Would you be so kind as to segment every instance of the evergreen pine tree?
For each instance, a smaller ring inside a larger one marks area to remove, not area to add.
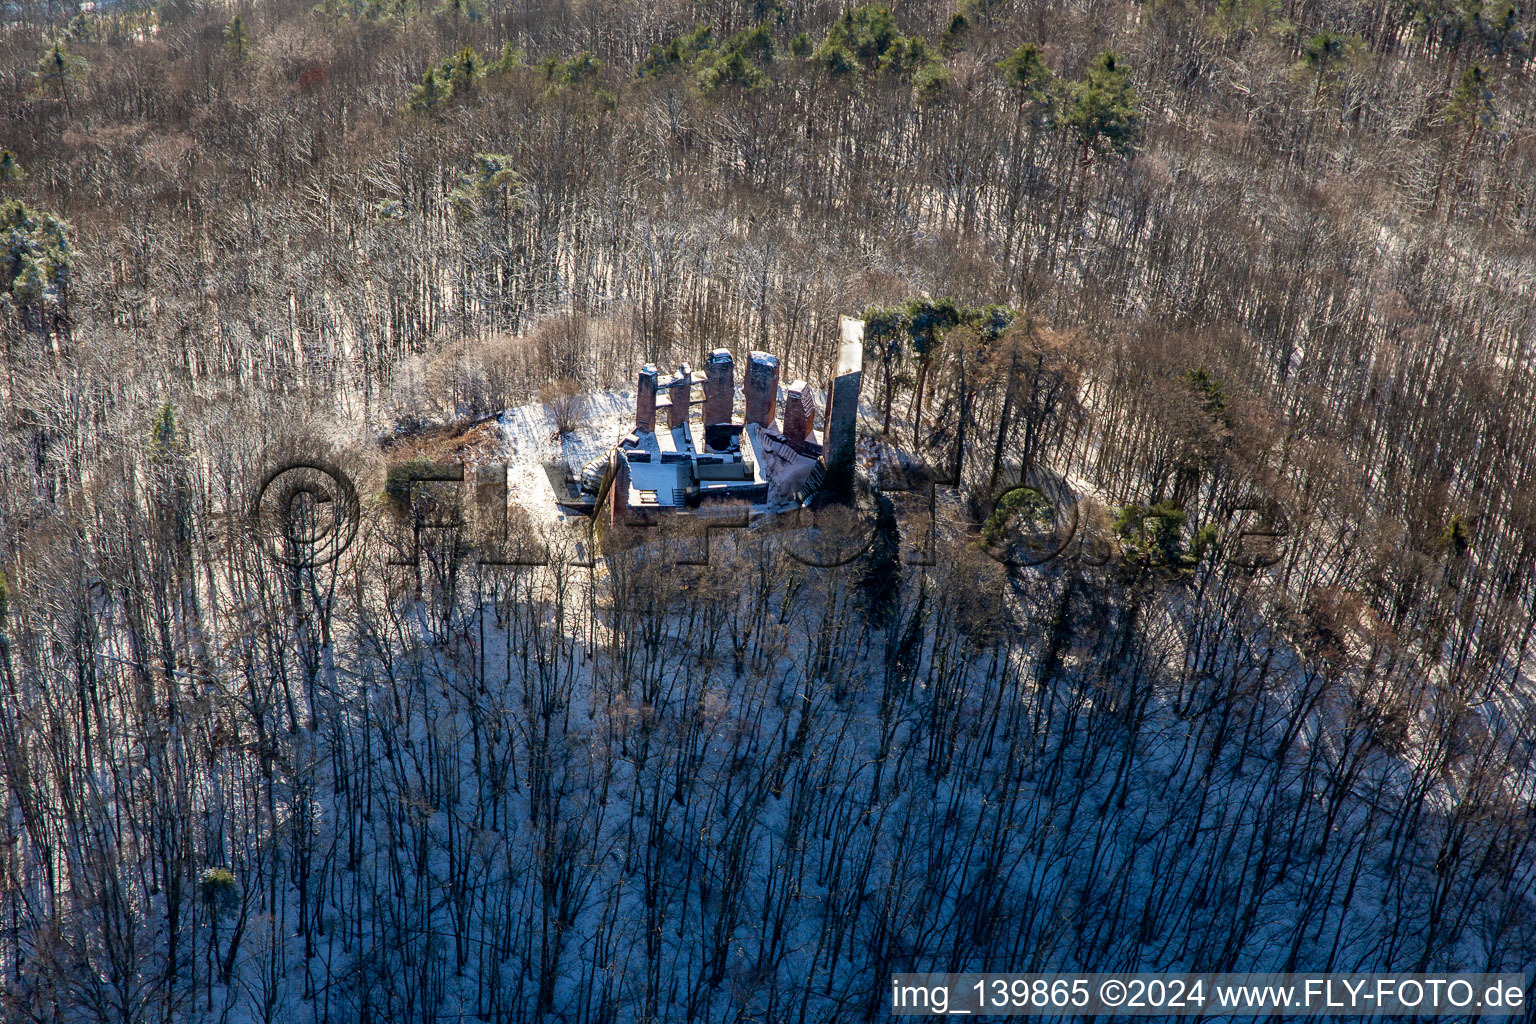
[[[1095,155],[1131,155],[1140,141],[1141,125],[1138,94],[1114,51],[1104,51],[1091,63],[1084,78],[1073,85],[1062,123],[1075,135],[1082,150],[1083,164],[1091,163]]]
[[[11,184],[17,184],[24,180],[27,174],[11,149],[0,150],[0,183]]]
[[[453,91],[452,83],[444,78],[436,67],[429,67],[423,76],[421,83],[412,88],[409,105],[412,110],[434,113],[446,105],[451,98]]]
[[[1451,187],[1452,201],[1446,205],[1446,214],[1448,218],[1461,179],[1467,154],[1479,132],[1486,131],[1490,132],[1498,130],[1499,120],[1487,70],[1482,65],[1472,64],[1462,74],[1444,111],[1452,123],[1461,126],[1466,132],[1457,160]],[[1438,186],[1434,203],[1440,202]]]
[[[39,60],[34,71],[34,80],[40,89],[47,91],[57,91],[63,99],[67,116],[72,118],[71,86],[82,80],[89,68],[89,64],[81,57],[68,51],[61,40],[52,45]]]
[[[230,58],[238,61],[246,59],[249,55],[251,46],[251,39],[249,30],[241,17],[236,15],[223,31],[225,42],[225,51]]]

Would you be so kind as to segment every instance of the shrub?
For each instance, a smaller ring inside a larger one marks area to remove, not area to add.
[[[1215,528],[1210,526],[1199,528],[1186,541],[1185,532],[1188,514],[1170,501],[1152,505],[1129,504],[1121,508],[1114,521],[1114,528],[1132,562],[1144,569],[1173,581],[1183,581],[1189,579],[1215,539]]]
[[[238,883],[235,875],[226,868],[210,867],[203,872],[201,880],[202,893],[206,902],[215,914],[219,914],[230,907],[238,898]]]
[[[581,404],[579,393],[580,389],[576,381],[566,378],[552,382],[541,389],[540,400],[550,407],[556,426],[557,435],[565,435],[575,430],[579,424],[578,414]]]
[[[999,501],[983,527],[982,538],[986,545],[993,546],[1004,541],[1010,521],[1028,529],[1047,529],[1054,523],[1054,511],[1050,502],[1036,489],[1029,487],[1021,487],[1010,491]]]
[[[386,497],[397,511],[404,512],[410,508],[414,498],[421,498],[420,493],[413,494],[412,481],[426,480],[446,475],[449,469],[423,456],[416,456],[406,461],[389,466],[386,470],[384,492]]]

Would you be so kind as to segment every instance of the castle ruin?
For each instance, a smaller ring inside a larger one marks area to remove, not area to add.
[[[616,522],[725,499],[773,509],[803,502],[819,490],[847,491],[853,480],[858,401],[861,383],[863,321],[840,317],[841,340],[835,374],[827,387],[828,407],[820,418],[811,385],[799,378],[785,386],[780,413],[780,360],[767,352],[752,351],[747,360],[742,387],[742,416],[736,417],[736,365],[727,349],[713,349],[701,371],[682,364],[674,374],[663,376],[654,364],[645,364],[638,373],[634,430],[620,441],[612,456],[611,512]]]

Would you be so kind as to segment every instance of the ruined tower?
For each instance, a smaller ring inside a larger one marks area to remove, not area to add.
[[[715,349],[709,355],[706,362],[706,378],[704,384],[703,420],[706,426],[716,424],[729,424],[733,418],[735,381],[733,357],[727,349]]]
[[[773,423],[776,415],[777,394],[779,379],[779,365],[777,357],[761,351],[751,351],[749,359],[744,388],[745,396],[745,422],[767,426]]]
[[[797,380],[787,386],[781,433],[794,441],[803,441],[808,438],[814,426],[815,414],[815,405],[808,383],[803,380]]]
[[[677,374],[668,385],[670,400],[668,411],[668,428],[676,428],[687,424],[691,400],[692,372],[689,366],[685,363],[680,366]]]
[[[828,390],[828,405],[824,419],[823,454],[826,466],[825,488],[847,495],[852,486],[857,428],[857,415],[862,373],[862,344],[864,321],[842,316],[840,320],[841,341],[836,372]]]
[[[658,381],[658,371],[655,365],[647,363],[640,369],[637,386],[635,428],[636,432],[650,432],[654,431]]]

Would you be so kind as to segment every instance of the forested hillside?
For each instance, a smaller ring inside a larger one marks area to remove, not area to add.
[[[902,970],[1536,970],[1536,375],[1536,22],[1529,5],[1473,0],[972,0],[898,3],[365,0],[34,2],[0,5],[0,334],[0,1021],[858,1021],[883,1019],[890,972]],[[635,368],[761,347],[817,382],[833,369],[840,314],[863,315],[868,438],[938,481],[932,557],[894,530],[891,493],[875,495],[879,536],[850,564],[820,570],[774,530],[716,535],[707,566],[654,542],[548,530],[542,566],[487,565],[452,532],[427,529],[414,565],[386,465],[514,407],[549,401],[566,430],[585,393],[633,387]],[[341,465],[358,484],[362,529],[342,559],[297,568],[272,557],[246,515],[265,473],[294,456]],[[1006,537],[1064,485],[1076,495],[1074,543],[1037,566]]]

